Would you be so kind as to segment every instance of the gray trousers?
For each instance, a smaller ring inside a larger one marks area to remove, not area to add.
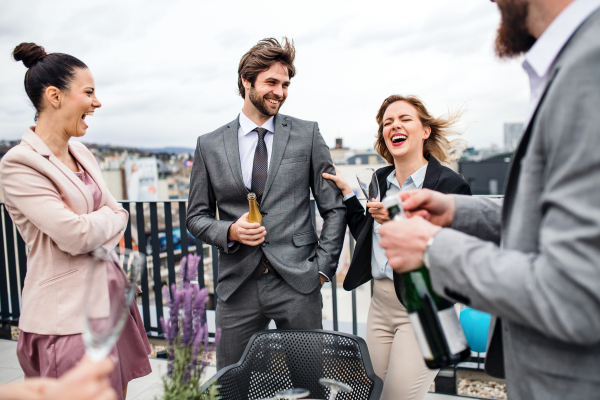
[[[272,273],[263,274],[259,279],[251,278],[229,297],[227,301],[217,300],[216,315],[216,326],[221,329],[221,337],[216,350],[217,370],[239,361],[252,335],[259,331],[267,329],[270,321],[274,320],[278,329],[322,329],[322,299],[319,285],[314,292],[307,294],[302,294],[296,291],[282,279],[277,277]]]

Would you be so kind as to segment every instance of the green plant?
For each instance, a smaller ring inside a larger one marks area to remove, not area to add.
[[[161,322],[167,343],[168,361],[168,369],[167,374],[163,376],[164,400],[219,400],[218,388],[215,384],[205,393],[200,392],[200,381],[205,368],[209,364],[208,353],[213,351],[219,339],[221,331],[217,330],[214,343],[209,342],[208,327],[206,323],[205,310],[208,295],[207,288],[199,289],[198,285],[189,282],[196,280],[197,272],[197,266],[201,258],[191,254],[181,260],[180,271],[181,283],[179,287],[173,283],[170,292],[167,286],[163,287],[164,298],[169,298],[170,315],[168,321],[161,317]]]

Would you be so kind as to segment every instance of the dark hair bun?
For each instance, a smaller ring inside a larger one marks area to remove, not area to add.
[[[22,61],[25,67],[29,68],[33,65],[38,61],[47,55],[47,54],[43,47],[39,46],[34,43],[20,43],[13,51],[13,58],[17,61]]]

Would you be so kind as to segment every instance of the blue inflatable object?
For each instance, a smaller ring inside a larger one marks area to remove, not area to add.
[[[488,334],[490,319],[490,314],[466,307],[460,312],[460,321],[471,350],[479,353],[486,352]]]

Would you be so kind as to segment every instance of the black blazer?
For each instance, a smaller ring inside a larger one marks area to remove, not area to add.
[[[352,290],[372,279],[371,268],[373,218],[371,214],[365,211],[356,196],[345,201],[347,222],[352,235],[356,241],[355,251],[347,274],[343,284],[344,289],[348,291]],[[444,193],[471,195],[470,187],[463,177],[447,167],[441,165],[437,159],[431,155],[427,158],[429,162],[422,187]],[[385,197],[387,189],[387,176],[396,168],[392,165],[378,169],[376,173],[379,184],[381,200]],[[393,273],[395,290],[398,298],[402,303],[400,291],[401,275]]]

